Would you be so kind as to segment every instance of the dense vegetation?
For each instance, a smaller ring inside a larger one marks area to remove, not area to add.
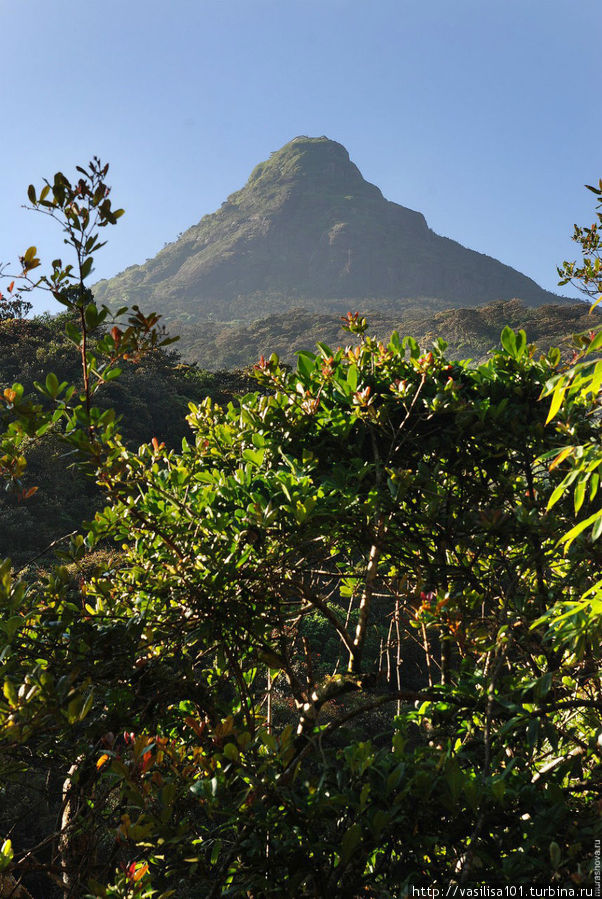
[[[91,477],[73,465],[73,458],[60,439],[60,429],[55,427],[41,436],[32,435],[23,447],[27,462],[21,490],[0,492],[0,557],[10,556],[15,564],[22,565],[52,543],[75,530],[104,504],[104,497]],[[146,354],[137,364],[126,363],[119,378],[107,383],[97,401],[104,410],[114,408],[121,417],[120,429],[127,447],[134,448],[154,437],[172,447],[178,447],[189,430],[185,420],[189,401],[197,402],[209,395],[218,402],[227,402],[236,395],[247,393],[252,383],[251,376],[241,371],[210,373],[180,361],[178,354],[171,348]],[[66,312],[58,316],[45,316],[30,320],[12,317],[0,321],[0,384],[9,386],[18,381],[27,393],[32,393],[36,382],[43,383],[49,371],[60,381],[82,387],[81,362],[65,332],[65,326],[73,317]],[[37,489],[24,502],[23,493],[33,487]],[[91,334],[92,348],[100,335]]]
[[[39,896],[286,896],[397,897],[411,884],[592,884],[594,838],[600,834],[601,719],[600,649],[599,425],[596,413],[602,366],[593,361],[602,339],[593,335],[581,339],[582,355],[568,372],[557,350],[538,357],[523,331],[503,330],[501,348],[482,364],[448,360],[443,341],[424,353],[412,338],[373,339],[358,314],[345,320],[358,346],[301,353],[294,371],[273,356],[257,364],[258,389],[223,407],[206,398],[190,409],[191,434],[178,450],[155,439],[133,450],[120,435],[113,412],[98,401],[125,359],[152,357],[163,342],[154,317],[132,310],[126,324],[111,324],[109,312],[91,301],[84,284],[96,229],[117,219],[106,201],[105,168],[95,161],[74,186],[61,174],[30,202],[45,203],[66,228],[78,262],[72,273],[58,263],[45,282],[70,311],[68,333],[82,359],[83,385],[73,391],[52,372],[42,381],[35,402],[16,384],[4,390],[3,475],[8,485],[23,491],[23,446],[52,429],[103,488],[106,503],[84,535],[74,536],[61,566],[14,576],[7,560],[0,571],[3,698],[0,702],[1,818],[7,839],[0,851],[0,889]],[[38,262],[29,250],[22,259],[27,277]],[[31,815],[22,815],[24,792]]]

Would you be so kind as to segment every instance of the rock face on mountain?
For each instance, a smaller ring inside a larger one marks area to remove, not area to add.
[[[110,304],[138,303],[146,309],[157,309],[168,320],[251,319],[297,306],[340,308],[339,300],[386,300],[388,305],[429,297],[440,309],[517,298],[530,306],[559,301],[559,297],[543,290],[530,278],[488,256],[473,251],[430,230],[423,215],[385,199],[377,187],[365,181],[343,146],[327,138],[297,137],[254,169],[245,187],[228,198],[219,211],[207,216],[142,266],[133,266],[114,278],[95,285],[96,300]]]

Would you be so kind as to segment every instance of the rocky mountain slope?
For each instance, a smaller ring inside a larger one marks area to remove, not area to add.
[[[423,215],[385,199],[378,187],[366,182],[342,145],[326,138],[297,137],[255,168],[245,187],[230,196],[218,211],[205,217],[143,265],[135,265],[113,278],[96,284],[96,300],[110,304],[139,303],[143,308],[159,310],[167,322],[250,321],[299,306],[333,312],[365,304],[399,313],[408,309],[443,309],[520,298],[528,307],[561,301],[559,297],[543,290],[530,278],[488,256],[473,251],[430,230]]]

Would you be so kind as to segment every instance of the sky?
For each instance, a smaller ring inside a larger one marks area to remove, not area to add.
[[[28,183],[40,184],[60,169],[69,177],[95,155],[109,163],[113,203],[127,212],[105,235],[110,243],[96,256],[93,282],[145,261],[244,185],[253,167],[296,135],[327,136],[342,143],[367,180],[378,185],[386,198],[423,213],[431,229],[514,267],[550,290],[578,295],[557,285],[556,265],[580,255],[571,239],[574,223],[589,225],[594,219],[595,197],[583,187],[602,178],[602,122],[599,112],[598,38],[602,24],[601,0],[168,0],[0,0],[0,32],[3,37],[3,62],[0,77],[0,261],[18,269],[17,259],[29,245],[36,245],[43,261],[66,255],[60,233],[49,219],[23,209]],[[35,302],[35,311],[56,308],[43,293]]]

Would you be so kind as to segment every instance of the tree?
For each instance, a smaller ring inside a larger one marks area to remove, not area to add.
[[[14,293],[14,281],[11,282],[7,290],[8,297],[0,293],[0,321],[25,318],[31,312],[32,304],[24,299],[19,292]]]
[[[575,516],[583,516],[560,538],[566,554],[576,539],[588,535],[593,545],[602,533],[602,511],[599,498],[600,467],[602,463],[599,429],[595,428],[590,440],[581,443],[573,434],[567,444],[548,454],[551,469],[560,469],[565,476],[548,501],[550,509],[572,488]],[[595,318],[590,333],[577,336],[577,346],[571,366],[567,370],[554,375],[546,385],[542,396],[551,396],[548,420],[562,419],[568,404],[577,400],[583,404],[592,420],[599,422],[600,390],[602,383],[602,361],[599,357],[602,344],[602,331],[597,331]],[[602,580],[598,580],[578,598],[557,602],[542,619],[551,629],[551,639],[559,646],[569,646],[581,656],[586,645],[598,645],[602,634]],[[598,199],[596,215],[597,221],[588,228],[575,225],[573,239],[581,246],[583,257],[581,264],[565,261],[558,272],[561,277],[560,284],[571,283],[595,301],[590,310],[591,315],[602,298],[602,265],[600,228],[602,221],[602,179],[598,187],[588,186]]]
[[[359,345],[301,354],[293,372],[274,356],[257,364],[259,389],[222,409],[208,400],[191,408],[192,438],[176,453],[155,440],[133,452],[122,443],[115,420],[51,380],[40,387],[49,411],[17,395],[7,403],[14,420],[3,441],[9,461],[17,456],[20,436],[55,419],[106,492],[107,507],[73,543],[61,566],[28,581],[12,577],[8,561],[2,568],[0,759],[6,785],[26,776],[64,785],[58,859],[43,855],[51,833],[36,847],[6,851],[7,867],[23,875],[33,860],[62,882],[63,895],[126,896],[162,895],[397,896],[407,886],[437,882],[581,884],[592,881],[591,843],[599,821],[596,780],[601,752],[595,737],[600,717],[599,646],[587,644],[580,656],[550,643],[542,617],[551,605],[593,586],[598,551],[578,533],[565,556],[556,544],[572,523],[573,508],[563,497],[548,508],[563,475],[540,460],[570,439],[586,444],[597,430],[582,396],[566,394],[562,414],[548,423],[539,395],[560,368],[557,350],[538,360],[523,331],[503,330],[501,349],[484,365],[448,361],[442,341],[423,353],[411,338],[371,339],[359,314],[343,322]],[[108,379],[88,348],[81,356],[88,385]],[[90,299],[80,318],[79,351],[86,332],[104,314]],[[119,330],[100,343],[112,367],[124,337]],[[148,319],[139,314],[127,339],[136,349]]]
[[[602,293],[602,237],[601,233],[602,219],[602,178],[597,186],[585,185],[598,199],[596,210],[596,221],[589,227],[574,226],[573,240],[582,247],[583,257],[580,264],[576,261],[566,261],[558,269],[560,287],[570,283],[587,296],[595,300],[594,307],[600,301]]]

